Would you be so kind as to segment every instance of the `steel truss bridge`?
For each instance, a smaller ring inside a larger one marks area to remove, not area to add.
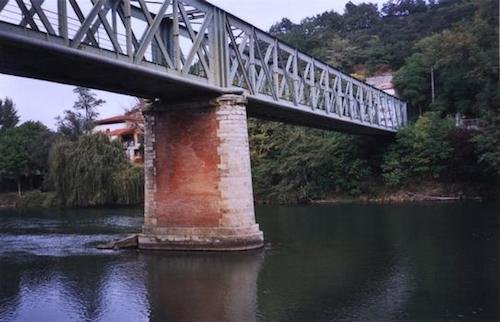
[[[253,116],[295,124],[361,134],[391,134],[407,124],[406,103],[350,76],[306,54],[227,12],[203,0],[0,0],[0,72],[3,73],[101,89],[131,95],[176,101],[243,90],[248,98],[248,113]]]

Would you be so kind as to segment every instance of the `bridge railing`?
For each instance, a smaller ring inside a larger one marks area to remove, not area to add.
[[[44,35],[46,41],[78,50],[84,50],[145,66],[203,85],[227,88],[236,87],[245,89],[251,98],[274,103],[285,107],[307,111],[336,119],[394,131],[406,125],[407,119],[406,103],[390,95],[352,77],[294,48],[236,17],[205,1],[199,0],[166,0],[160,1],[126,0],[0,0],[0,23],[18,27],[20,33],[29,37],[35,33]]]

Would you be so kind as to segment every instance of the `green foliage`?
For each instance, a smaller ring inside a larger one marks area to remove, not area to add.
[[[353,195],[361,193],[370,172],[366,162],[360,158],[358,148],[353,139],[347,136],[335,133],[289,126],[283,124],[251,120],[250,125],[250,140],[254,179],[254,186],[257,198],[264,201],[283,203],[305,202],[315,199],[323,198],[327,192],[334,191]]]
[[[496,0],[483,0],[475,2],[467,0],[439,1],[408,0],[390,0],[383,6],[382,11],[378,11],[377,6],[369,3],[354,4],[350,2],[346,4],[343,15],[330,11],[316,16],[304,19],[300,24],[295,24],[288,19],[284,19],[271,27],[270,32],[276,36],[306,52],[314,53],[324,60],[335,63],[333,65],[352,73],[362,70],[367,70],[371,73],[377,72],[381,68],[391,67],[394,71],[404,65],[406,59],[414,53],[414,44],[421,39],[467,21],[471,21],[475,12],[480,12],[482,6],[491,6]],[[335,50],[339,43],[338,37],[344,40],[346,45],[356,48],[356,51],[342,49],[340,54]],[[489,9],[490,16],[499,10]]]
[[[431,102],[431,86],[429,72],[430,74],[430,67],[426,65],[425,58],[421,53],[417,53],[408,58],[405,65],[398,71],[393,80],[394,84],[398,90],[398,93],[408,101],[411,106],[418,109],[421,115],[423,109]]]
[[[113,174],[112,181],[112,186],[115,187],[113,195],[114,195],[115,204],[122,205],[136,205],[142,203],[144,200],[144,171],[143,167],[130,165],[129,162],[116,169]]]
[[[59,134],[60,133],[70,140],[77,140],[81,135],[90,133],[94,126],[94,123],[98,116],[97,108],[105,103],[105,101],[97,98],[96,94],[91,91],[90,89],[82,87],[77,87],[72,91],[79,97],[73,106],[73,110],[64,110],[64,117],[56,117]]]
[[[143,170],[130,164],[126,158],[120,143],[115,141],[111,142],[108,137],[102,134],[84,135],[74,142],[68,141],[61,141],[55,144],[50,154],[50,167],[51,179],[57,194],[64,206],[73,207],[92,207],[106,205],[134,205],[143,202]]]
[[[445,174],[445,179],[450,182],[460,182],[469,185],[478,186],[488,180],[488,178],[483,171],[482,167],[478,167],[478,156],[475,145],[472,138],[477,134],[476,131],[473,131],[461,128],[456,128],[449,131],[447,139],[452,150],[449,160],[447,162],[447,166],[448,170]]]
[[[388,185],[395,187],[399,186],[405,183],[410,179],[438,179],[447,169],[447,163],[452,152],[451,146],[447,138],[450,131],[453,127],[453,123],[449,120],[440,118],[436,113],[428,113],[421,117],[413,124],[398,132],[396,140],[389,148],[382,165],[384,179]]]
[[[0,99],[0,133],[6,131],[7,129],[15,127],[19,121],[19,117],[15,108],[13,101],[9,98],[5,98],[5,100]]]
[[[39,122],[30,122],[23,123],[21,126],[9,129],[0,135],[0,180],[12,179],[17,181],[18,185],[18,192],[21,193],[21,177],[31,177],[35,175],[44,175],[47,171],[47,163],[50,147],[56,136],[45,126]]]
[[[16,129],[24,136],[23,146],[26,150],[28,154],[28,169],[29,167],[28,175],[40,174],[44,174],[48,173],[48,158],[51,147],[57,138],[56,134],[50,130],[40,122],[28,121]]]
[[[496,176],[500,176],[500,111],[488,113],[485,119],[487,126],[472,139],[476,147],[478,156],[479,166],[487,173]]]
[[[313,54],[319,57],[323,57],[326,62],[332,66],[341,69],[352,69],[355,65],[357,61],[357,57],[359,56],[359,48],[355,46],[348,40],[335,35],[330,39],[327,47],[321,47],[316,50],[314,50]]]
[[[395,78],[395,84],[401,96],[409,101],[412,106],[421,110],[425,107],[429,106],[434,110],[446,113],[452,113],[459,112],[470,117],[479,117],[483,110],[497,107],[498,95],[498,2],[491,0],[477,1],[475,18],[469,21],[452,28],[422,39],[415,46],[416,52],[406,60],[405,64],[398,72]],[[431,106],[431,67],[435,72],[436,102]]]
[[[382,8],[382,12],[387,16],[408,16],[413,14],[422,12],[426,12],[428,8],[425,0],[390,0],[384,4]]]
[[[25,143],[25,139],[17,129],[10,129],[0,136],[0,177],[2,180],[13,179],[18,183],[18,192],[21,193],[21,178],[28,170],[28,162],[29,154],[23,145]]]

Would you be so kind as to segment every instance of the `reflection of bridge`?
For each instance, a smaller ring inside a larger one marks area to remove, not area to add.
[[[207,2],[199,0],[169,0],[150,2],[143,0],[57,0],[0,0],[0,72],[84,86],[155,99],[146,116],[146,222],[140,244],[145,248],[244,249],[262,246],[262,237],[254,218],[246,119],[246,113],[259,117],[314,127],[368,135],[390,135],[406,124],[406,105],[398,99],[357,80],[295,49]]]

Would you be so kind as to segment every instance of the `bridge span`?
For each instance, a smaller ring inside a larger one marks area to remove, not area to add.
[[[203,249],[232,250],[262,247],[263,236],[255,223],[247,131],[247,115],[290,123],[357,134],[391,136],[407,123],[406,103],[350,76],[279,40],[204,0],[0,0],[0,73],[15,75],[89,87],[152,99],[152,103],[146,114],[146,198],[144,231],[140,238],[142,248],[165,249]]]

